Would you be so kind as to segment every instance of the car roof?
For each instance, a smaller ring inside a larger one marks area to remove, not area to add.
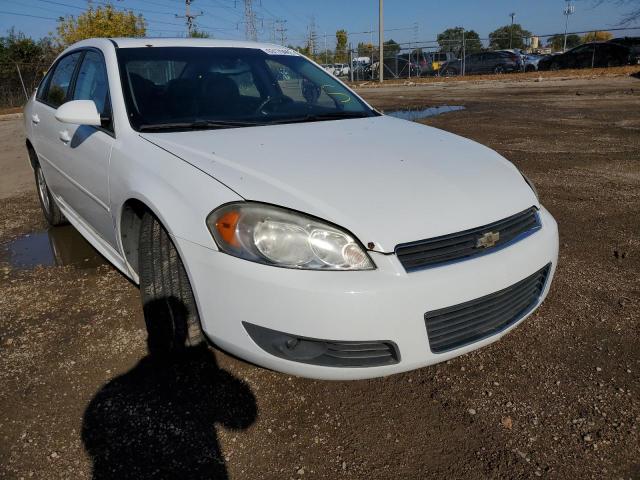
[[[104,48],[110,46],[120,48],[163,47],[212,47],[245,48],[259,49],[270,48],[286,48],[279,45],[267,43],[233,40],[224,40],[200,38],[177,38],[161,37],[155,38],[151,37],[123,38],[94,38],[83,40],[74,44],[67,48],[66,50],[83,47],[92,47]]]

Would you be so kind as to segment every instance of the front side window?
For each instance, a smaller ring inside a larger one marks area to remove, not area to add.
[[[83,52],[76,52],[63,57],[56,66],[51,76],[44,100],[49,105],[54,108],[58,107],[66,101],[67,95],[74,71]]]
[[[104,127],[111,130],[111,110],[107,74],[106,67],[101,54],[95,51],[88,51],[85,56],[79,69],[73,95],[73,100],[91,100],[95,103],[96,107],[102,118],[106,119]]]
[[[288,50],[265,51],[251,48],[203,47],[148,47],[144,48],[119,49],[117,53],[127,109],[132,126],[137,130],[154,129],[186,128],[191,124],[198,124],[201,129],[206,122],[212,128],[233,127],[373,116],[378,115],[336,79],[301,56]]]

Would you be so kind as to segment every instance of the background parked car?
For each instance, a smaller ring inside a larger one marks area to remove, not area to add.
[[[496,74],[521,71],[523,63],[520,55],[509,51],[498,51],[494,52],[484,52],[467,55],[465,58],[465,74],[471,74],[496,73]],[[441,68],[441,75],[448,76],[459,75],[462,70],[462,59],[446,62]]]
[[[545,55],[533,54],[525,54],[523,58],[524,66],[524,72],[531,72],[539,70],[539,61],[545,57]]]
[[[388,58],[384,58],[384,74],[385,78],[395,78],[418,77],[420,70],[417,64],[399,56],[398,57]],[[379,78],[379,62],[376,62],[371,65],[371,78]]]
[[[611,67],[638,63],[639,53],[631,47],[612,42],[590,42],[578,46],[564,53],[550,56],[540,60],[538,66],[539,70],[555,70],[571,68],[578,68]]]
[[[333,72],[335,76],[344,76],[349,75],[349,70],[350,72],[349,65],[347,64],[340,63],[334,65],[334,72]]]
[[[321,64],[322,68],[331,74],[334,74],[335,68],[333,64]]]
[[[620,38],[615,38],[609,41],[609,43],[613,43],[617,44],[622,45],[631,49],[633,56],[634,54],[637,61],[640,57],[640,37],[618,37]]]

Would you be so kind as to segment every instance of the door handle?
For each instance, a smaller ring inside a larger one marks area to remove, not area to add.
[[[38,124],[40,121],[39,116],[37,114],[33,114],[31,117],[32,123],[34,124]]]
[[[71,141],[71,138],[68,131],[66,130],[59,132],[59,139],[65,143],[67,143]]]

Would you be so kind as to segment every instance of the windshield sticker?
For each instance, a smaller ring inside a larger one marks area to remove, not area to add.
[[[299,56],[298,52],[294,50],[284,47],[269,47],[260,49],[269,55],[280,55]]]

